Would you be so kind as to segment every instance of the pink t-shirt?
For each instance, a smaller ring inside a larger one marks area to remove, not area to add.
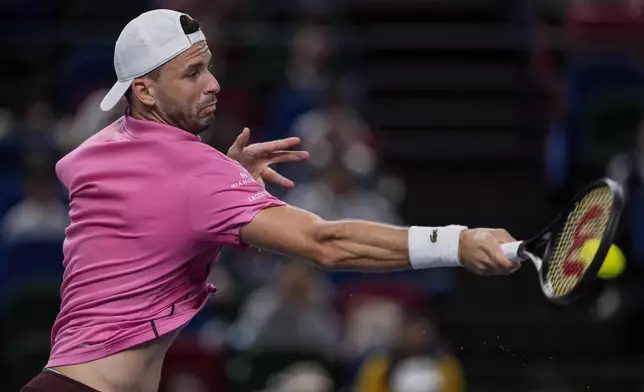
[[[126,115],[91,138],[58,162],[55,172],[69,191],[71,225],[67,228],[64,246],[64,275],[61,289],[62,305],[52,331],[52,351],[47,367],[83,363],[108,356],[182,327],[203,307],[215,287],[205,282],[223,246],[243,248],[239,235],[241,227],[252,220],[261,209],[285,204],[266,192],[241,165],[200,141],[199,137],[177,128],[154,122],[138,120]]]

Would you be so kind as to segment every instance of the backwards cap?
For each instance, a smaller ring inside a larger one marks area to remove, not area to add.
[[[130,87],[134,79],[142,76],[171,60],[191,47],[194,43],[207,40],[200,29],[193,33],[186,35],[181,24],[181,17],[187,15],[171,10],[159,9],[144,13],[131,21],[125,26],[116,42],[114,57],[114,66],[118,80],[102,100],[100,107],[103,111],[108,111],[116,105]]]

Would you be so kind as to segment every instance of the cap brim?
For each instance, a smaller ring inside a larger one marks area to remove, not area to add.
[[[101,110],[105,111],[109,111],[117,104],[127,91],[132,84],[132,80],[127,81],[120,81],[116,82],[103,99],[100,105]]]

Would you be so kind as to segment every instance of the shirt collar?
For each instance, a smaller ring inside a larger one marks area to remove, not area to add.
[[[166,124],[154,121],[137,119],[131,116],[129,112],[126,112],[123,117],[122,125],[127,133],[136,138],[150,137],[155,139],[159,139],[179,141],[201,141],[200,137],[185,130]]]

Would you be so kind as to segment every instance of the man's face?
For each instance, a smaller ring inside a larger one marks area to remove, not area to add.
[[[213,123],[217,100],[216,95],[220,89],[218,82],[208,69],[211,59],[211,54],[205,41],[196,44],[163,66],[154,90],[155,106],[160,115],[171,124],[192,133],[197,134],[205,130]]]

